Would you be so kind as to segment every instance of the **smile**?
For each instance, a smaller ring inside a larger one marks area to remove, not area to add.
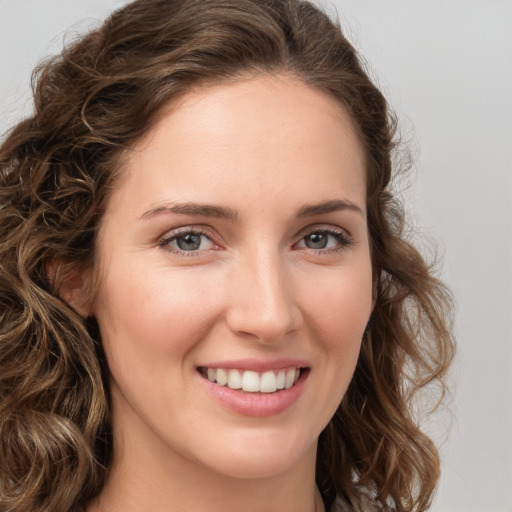
[[[227,387],[233,390],[240,390],[250,393],[274,393],[282,390],[291,388],[298,380],[303,369],[296,367],[290,367],[277,370],[266,371],[261,373],[252,370],[232,369],[214,368],[198,367],[199,372],[211,382],[223,387]]]

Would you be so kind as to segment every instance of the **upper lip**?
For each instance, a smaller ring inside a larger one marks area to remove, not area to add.
[[[215,369],[230,369],[249,370],[257,372],[262,372],[274,370],[278,370],[292,367],[301,368],[307,368],[311,365],[306,361],[293,358],[282,358],[266,361],[257,359],[247,358],[248,359],[229,360],[209,362],[197,366],[200,367]]]

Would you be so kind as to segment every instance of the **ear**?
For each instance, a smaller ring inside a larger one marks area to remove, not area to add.
[[[75,262],[69,262],[59,258],[55,258],[46,263],[46,272],[51,287],[58,296],[66,302],[82,317],[86,318],[90,313],[91,277],[92,271],[83,268]]]

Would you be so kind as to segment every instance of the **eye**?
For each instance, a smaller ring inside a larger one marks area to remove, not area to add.
[[[214,243],[209,235],[202,231],[198,230],[187,230],[170,233],[160,240],[158,245],[163,247],[172,252],[179,253],[195,253],[201,251],[214,249],[217,247]]]
[[[329,229],[317,229],[310,232],[303,237],[295,247],[310,249],[316,251],[324,251],[341,250],[352,244],[352,240],[347,233],[341,230]]]

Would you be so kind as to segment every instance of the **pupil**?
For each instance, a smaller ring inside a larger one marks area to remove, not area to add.
[[[319,233],[312,233],[306,237],[306,244],[309,248],[318,249],[326,248],[328,239],[327,234],[318,232]]]
[[[180,249],[187,251],[196,250],[200,247],[201,241],[201,235],[189,234],[184,235],[177,238],[177,244]]]

